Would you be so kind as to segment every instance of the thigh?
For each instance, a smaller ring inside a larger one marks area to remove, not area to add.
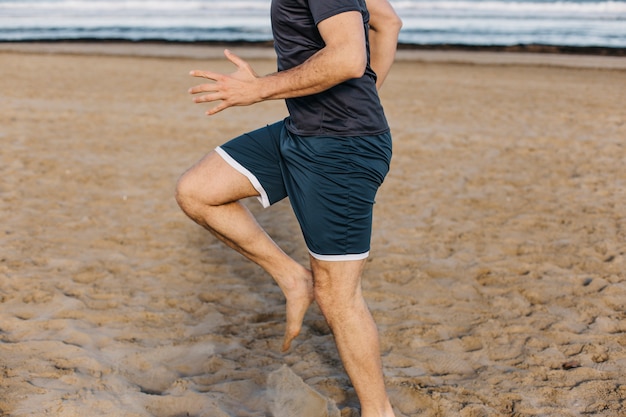
[[[285,197],[286,193],[283,183],[277,141],[283,123],[279,122],[242,135],[229,141],[208,154],[185,173],[179,182],[179,190],[190,190],[195,198],[208,205],[221,205],[249,197],[256,196],[265,207]]]
[[[247,177],[235,169],[220,156],[216,151],[212,151],[191,167],[181,178],[179,182],[179,187],[186,189],[192,190],[195,198],[205,204],[212,205],[221,205],[249,197],[258,196],[259,194]]]

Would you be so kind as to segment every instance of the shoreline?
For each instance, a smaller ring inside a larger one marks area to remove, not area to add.
[[[584,46],[541,44],[514,44],[510,45],[482,44],[478,45],[447,43],[439,44],[419,44],[398,42],[398,50],[443,51],[497,52],[509,52],[555,54],[606,56],[626,56],[626,48],[592,45]],[[120,38],[107,38],[101,39],[80,38],[76,39],[55,39],[51,40],[43,39],[8,41],[0,40],[0,45],[5,44],[53,44],[57,43],[70,44],[96,44],[100,43],[109,44],[143,44],[176,45],[219,46],[228,46],[272,48],[273,44],[272,40],[260,41],[237,40],[231,41],[214,40],[202,41],[182,41],[155,39],[132,40]]]
[[[466,47],[455,45],[447,45],[427,46],[399,44],[396,56],[397,61],[408,61],[432,63],[491,65],[530,65],[621,70],[626,70],[626,49],[617,49],[610,51],[606,48],[579,48],[532,45],[522,45],[506,47],[488,46]],[[0,42],[0,53],[12,52],[17,53],[125,56],[166,58],[213,59],[222,57],[223,49],[229,47],[236,50],[238,54],[247,59],[274,59],[275,55],[271,42],[203,42],[187,43],[183,42],[129,41],[112,40],[94,41],[72,41]]]

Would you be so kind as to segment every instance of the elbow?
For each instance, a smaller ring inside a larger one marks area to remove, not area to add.
[[[351,51],[344,50],[343,52],[338,52],[340,58],[334,61],[335,64],[330,72],[338,84],[349,79],[360,78],[365,74],[367,63],[367,57],[365,53],[362,54]]]
[[[389,21],[390,26],[394,29],[399,33],[403,25],[403,21],[401,19],[398,15],[394,13],[390,18],[390,23]]]
[[[400,32],[403,25],[403,23],[400,17],[396,15],[396,19],[394,19],[392,26],[392,27],[395,31],[396,37],[398,36]]]
[[[344,66],[346,79],[361,78],[365,73],[367,65],[367,54],[365,48],[355,48],[352,53],[346,54],[344,56],[344,60],[345,64]]]
[[[401,17],[397,15],[396,14],[395,19],[393,19],[392,27],[395,29],[397,34],[399,34],[403,24],[402,21],[403,20],[399,18]]]
[[[337,82],[342,82],[350,79],[361,78],[365,73],[367,66],[367,55],[365,33],[362,38],[356,37],[348,39],[344,39],[338,40],[332,44],[327,44],[324,50],[323,54],[329,58],[328,63],[332,66],[328,68]]]
[[[393,13],[388,16],[385,22],[383,27],[388,31],[396,36],[400,33],[403,23],[401,19],[397,14]]]
[[[393,10],[389,10],[387,13],[381,14],[371,19],[370,24],[370,29],[375,32],[392,34],[397,37],[401,30],[403,26],[403,22],[399,16]]]
[[[367,59],[365,56],[364,59],[360,60],[356,60],[351,71],[351,74],[349,78],[361,78],[365,73],[367,65]]]

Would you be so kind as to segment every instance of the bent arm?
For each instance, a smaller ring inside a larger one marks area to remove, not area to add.
[[[366,0],[367,7],[370,15],[370,20],[369,24],[370,28],[369,36],[370,44],[370,65],[377,75],[377,88],[380,89],[388,74],[394,60],[397,47],[398,36],[403,23],[391,5],[387,0]]]
[[[367,59],[365,45],[365,36],[361,14],[356,11],[352,11],[339,14],[324,20],[318,24],[318,30],[325,43],[325,47],[320,50],[303,63],[291,69],[268,75],[260,79],[261,88],[260,88],[262,100],[291,98],[318,93],[334,86],[349,79],[361,77],[365,70]]]
[[[226,50],[226,57],[238,67],[235,73],[228,75],[206,71],[192,71],[190,75],[215,81],[214,83],[204,84],[193,87],[188,91],[192,94],[208,93],[194,98],[195,103],[221,101],[221,103],[208,111],[207,115],[213,115],[229,107],[249,105],[265,100],[282,99],[305,96],[324,91],[349,79],[361,77],[364,73],[367,62],[365,35],[361,13],[356,11],[349,11],[331,17],[320,22],[317,27],[325,46],[300,65],[290,69],[260,77],[255,73],[247,62]]]

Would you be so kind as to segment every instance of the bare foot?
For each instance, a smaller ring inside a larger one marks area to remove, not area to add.
[[[289,350],[292,341],[297,337],[300,332],[305,314],[314,299],[312,274],[307,269],[300,279],[297,279],[292,286],[283,289],[286,299],[286,328],[282,348],[283,353]]]

